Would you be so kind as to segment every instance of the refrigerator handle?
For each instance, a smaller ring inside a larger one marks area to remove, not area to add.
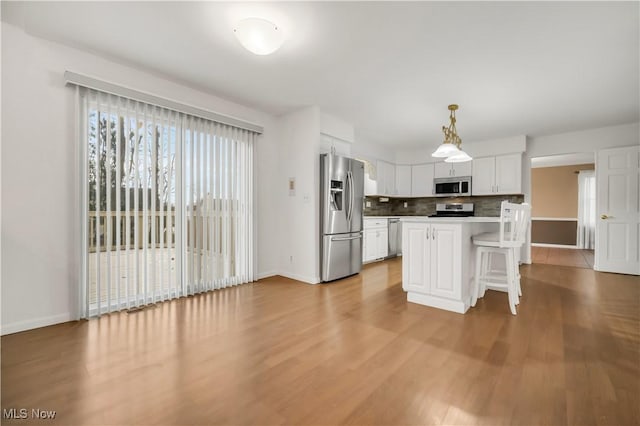
[[[350,214],[349,221],[351,222],[353,214],[354,204],[355,200],[354,191],[354,185],[353,172],[349,170],[350,183],[349,187],[350,197]]]
[[[346,210],[347,221],[350,223],[351,222],[352,206],[351,197],[352,199],[352,191],[351,172],[347,170],[346,179],[346,185],[348,189],[348,200],[344,200],[346,201],[347,212]]]
[[[349,241],[359,239],[360,239],[363,237],[360,235],[352,237],[337,237],[331,238],[331,241]]]

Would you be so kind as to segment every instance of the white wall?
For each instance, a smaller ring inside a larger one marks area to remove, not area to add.
[[[281,205],[278,241],[279,245],[279,274],[291,278],[310,283],[318,283],[320,279],[319,266],[319,154],[321,137],[320,132],[320,111],[315,107],[308,107],[281,117],[279,152],[280,161],[279,165],[278,196]],[[295,195],[290,196],[288,186],[289,178],[295,178]]]
[[[276,186],[278,123],[274,117],[264,113],[88,53],[29,36],[17,27],[2,22],[2,195],[2,317],[2,334],[74,319],[78,317],[78,220],[76,176],[74,89],[64,85],[63,72],[70,70],[263,125],[264,133],[258,140],[257,154],[258,206],[258,275],[266,275],[276,272],[278,259],[272,243],[277,240],[278,206],[273,194]]]
[[[355,134],[353,125],[339,118],[321,111],[319,112],[320,126],[320,132],[322,133],[349,143],[353,143],[355,140]]]
[[[360,139],[358,138],[351,147],[352,158],[357,158],[366,160],[375,165],[377,160],[383,160],[388,162],[395,163],[396,151],[388,147],[368,142],[364,139]]]

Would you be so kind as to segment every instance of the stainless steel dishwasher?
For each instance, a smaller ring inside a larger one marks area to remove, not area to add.
[[[401,226],[399,218],[389,218],[388,223],[388,254],[387,258],[397,257],[395,256],[402,254],[402,237]]]

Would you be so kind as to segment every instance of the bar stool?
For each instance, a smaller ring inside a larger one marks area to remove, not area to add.
[[[521,295],[520,277],[516,251],[520,249],[524,243],[527,229],[530,218],[530,204],[517,204],[503,201],[501,205],[500,227],[498,233],[484,233],[473,236],[473,242],[476,247],[476,259],[474,283],[471,296],[471,306],[475,306],[478,298],[484,297],[487,283],[495,288],[507,290],[511,314],[516,315],[516,306]],[[493,270],[493,255],[503,255],[505,259],[505,271]]]

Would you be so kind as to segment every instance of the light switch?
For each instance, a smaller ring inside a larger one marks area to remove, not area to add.
[[[371,201],[366,201],[365,206],[368,208],[372,207],[371,206]]]
[[[295,196],[295,177],[290,177],[289,179],[288,188],[289,192],[289,196]]]

